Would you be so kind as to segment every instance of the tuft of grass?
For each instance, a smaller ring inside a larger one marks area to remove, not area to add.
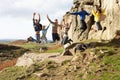
[[[0,80],[17,80],[19,78],[25,77],[26,71],[25,73],[26,68],[22,67],[11,67],[7,68],[1,72],[0,73]]]
[[[19,45],[22,47],[26,49],[28,49],[32,51],[37,52],[39,51],[41,45],[36,43],[30,42],[31,43],[26,43],[22,45]]]
[[[19,45],[22,47],[26,49],[28,49],[32,51],[33,52],[38,52],[39,53],[40,48],[43,47],[48,47],[49,48],[55,46],[55,44],[51,43],[45,44],[41,44],[30,42],[31,43],[26,43],[22,45]],[[59,53],[63,52],[63,48],[62,47],[58,47],[58,48],[50,50],[45,51],[45,53]]]
[[[7,68],[0,72],[0,80],[26,80],[26,78],[32,74],[35,70],[35,67],[34,66],[28,67],[30,68],[24,67],[20,67],[15,66]]]
[[[53,50],[49,50],[45,52],[47,53],[62,53],[64,49],[61,47],[58,48]]]

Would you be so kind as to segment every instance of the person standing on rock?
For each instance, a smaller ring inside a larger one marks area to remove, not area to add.
[[[47,18],[52,25],[52,36],[53,42],[61,40],[60,39],[60,38],[57,30],[59,26],[62,26],[58,24],[58,19],[55,19],[54,23],[51,19],[50,19],[48,15],[47,14]]]
[[[103,20],[104,20],[105,16],[105,10],[102,10],[100,7],[96,6],[96,12],[93,8],[92,13],[94,16],[94,20],[97,27],[97,31],[100,30],[102,30],[102,27],[100,22]]]
[[[82,34],[87,28],[86,22],[85,21],[86,15],[89,16],[90,14],[82,8],[81,9],[79,12],[74,12],[69,14],[74,15],[79,15],[80,17],[80,25],[81,23],[80,31],[81,31],[79,35],[78,36],[78,40],[79,38]]]
[[[38,12],[38,16],[39,18],[37,19],[35,19],[35,17],[36,13],[33,13],[33,23],[34,29],[36,33],[36,42],[38,43],[42,42],[40,40],[40,32],[42,29],[42,24],[40,24],[40,18],[40,14]]]

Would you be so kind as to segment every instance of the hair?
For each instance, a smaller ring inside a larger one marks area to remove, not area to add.
[[[82,7],[79,9],[84,10],[84,8]]]
[[[102,13],[101,8],[96,9],[101,13],[101,11]]]
[[[44,27],[45,28],[47,26],[43,25],[42,28]]]
[[[55,19],[55,21],[58,21],[58,19]]]

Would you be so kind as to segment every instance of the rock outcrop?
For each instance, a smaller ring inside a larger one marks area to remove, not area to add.
[[[80,11],[80,7],[84,7],[84,9],[90,13],[91,13],[92,9],[95,8],[94,5],[98,5],[99,6],[103,9],[105,9],[106,16],[105,20],[101,22],[103,29],[104,29],[106,30],[102,31],[95,32],[95,31],[96,30],[92,29],[96,27],[94,23],[94,17],[91,15],[86,18],[87,26],[88,28],[87,29],[82,36],[82,39],[98,39],[100,38],[104,40],[109,40],[113,39],[116,35],[116,31],[120,30],[120,0],[74,0],[73,3],[73,5],[70,11],[69,11],[63,16],[63,20],[64,18],[65,22],[69,23],[72,22],[69,32],[69,34],[68,34],[70,38],[74,40],[76,42],[81,40],[76,38],[78,37],[77,36],[79,32],[80,25],[80,21],[79,16],[70,15],[69,12],[73,12]],[[101,34],[103,32],[102,36]]]

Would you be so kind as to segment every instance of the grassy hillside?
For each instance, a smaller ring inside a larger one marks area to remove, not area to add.
[[[106,42],[98,43],[96,41],[96,43],[95,47],[88,48],[85,52],[77,52],[75,57],[71,60],[67,60],[61,63],[56,63],[52,61],[36,62],[35,64],[28,68],[22,67],[10,67],[5,69],[1,72],[0,73],[0,80],[45,80],[49,79],[56,80],[120,80],[120,46],[119,42],[115,42],[117,41],[113,42],[105,43]],[[50,44],[49,45],[50,47]]]

